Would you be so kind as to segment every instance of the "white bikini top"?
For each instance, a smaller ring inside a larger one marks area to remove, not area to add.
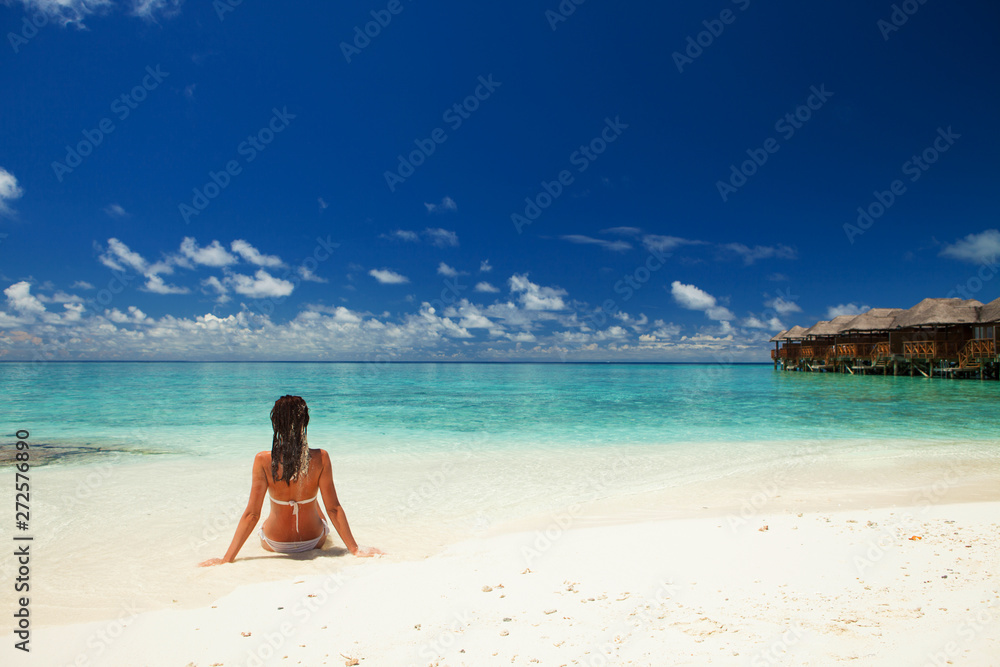
[[[281,505],[287,505],[292,507],[293,515],[295,518],[297,532],[299,529],[298,519],[299,515],[299,505],[306,504],[316,501],[319,495],[319,490],[317,493],[312,499],[299,501],[291,500],[285,501],[274,499],[268,491],[268,496],[271,502]]]

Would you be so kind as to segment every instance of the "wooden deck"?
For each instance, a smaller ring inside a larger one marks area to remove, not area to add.
[[[849,374],[906,376],[930,378],[968,378],[1000,380],[1000,357],[996,340],[990,339],[951,340],[917,340],[853,342],[833,342],[811,341],[772,350],[771,355],[776,370],[808,372],[833,372]]]

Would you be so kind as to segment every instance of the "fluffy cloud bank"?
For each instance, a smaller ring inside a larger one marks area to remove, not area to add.
[[[393,317],[388,313],[376,315],[343,307],[306,304],[296,312],[282,300],[290,288],[260,268],[254,276],[230,275],[211,288],[265,301],[240,305],[240,311],[226,316],[208,313],[191,317],[150,316],[128,301],[127,292],[121,292],[105,305],[60,291],[50,295],[38,293],[27,280],[11,284],[4,291],[5,301],[0,316],[0,356],[13,360],[126,359],[237,360],[340,360],[363,361],[408,360],[646,360],[759,361],[763,356],[768,334],[750,327],[738,331],[727,325],[726,331],[696,331],[684,336],[681,325],[620,312],[603,328],[592,328],[567,303],[565,289],[533,283],[525,274],[510,277],[508,295],[490,304],[473,303],[464,297],[445,307],[423,302],[414,311]],[[688,289],[691,302],[708,312],[711,299]],[[123,252],[136,266],[150,266]]]

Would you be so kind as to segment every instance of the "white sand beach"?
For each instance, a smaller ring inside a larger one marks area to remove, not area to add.
[[[280,558],[281,571],[298,570],[286,579],[246,585],[204,607],[136,613],[126,608],[101,621],[33,628],[30,656],[11,649],[15,638],[8,634],[3,647],[4,665],[414,665],[703,665],[997,665],[1000,648],[1000,502],[937,504],[929,496],[912,506],[827,511],[749,510],[692,518],[596,525],[570,507],[529,530],[467,540],[425,559]],[[233,565],[199,570],[197,576],[207,590],[222,580],[256,570],[252,549]]]

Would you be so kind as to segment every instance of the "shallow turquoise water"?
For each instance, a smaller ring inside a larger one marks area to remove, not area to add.
[[[184,363],[0,363],[0,387],[6,400],[4,432],[10,440],[15,429],[28,428],[34,442],[126,447],[163,452],[234,457],[270,447],[269,410],[275,399],[286,392],[304,396],[310,407],[310,443],[333,450],[381,453],[447,450],[460,445],[531,449],[621,445],[690,446],[700,443],[731,443],[735,453],[742,444],[917,439],[925,446],[936,441],[1000,444],[1000,383],[774,372],[770,366],[512,364]]]

